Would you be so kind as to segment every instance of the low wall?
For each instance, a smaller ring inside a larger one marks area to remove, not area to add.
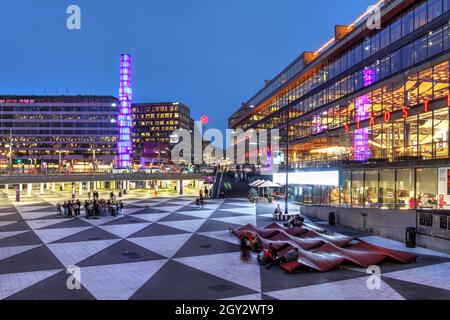
[[[13,184],[44,183],[83,182],[98,182],[121,181],[141,181],[164,180],[203,180],[212,175],[203,173],[188,173],[184,174],[180,173],[153,173],[149,174],[137,173],[116,173],[114,174],[74,174],[70,175],[60,174],[38,175],[22,175],[0,176],[0,185]]]
[[[319,207],[315,206],[302,206],[302,213],[308,216],[317,218],[328,222],[328,214],[332,211],[336,213],[336,224],[346,226],[351,228],[398,241],[405,242],[405,231],[406,227],[416,227],[416,212],[412,210],[394,210],[350,208]],[[417,235],[417,245],[422,247],[445,252],[450,253],[450,241],[443,239],[422,235]]]

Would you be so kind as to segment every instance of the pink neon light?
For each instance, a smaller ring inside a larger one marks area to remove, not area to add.
[[[132,144],[132,113],[131,109],[132,99],[131,74],[131,56],[128,54],[121,54],[120,79],[119,98],[120,104],[120,108],[118,121],[119,129],[119,140],[118,145],[119,163],[119,167],[125,168],[131,166]]]
[[[369,146],[369,128],[355,130],[354,141],[354,161],[366,161],[370,158],[371,154]],[[356,118],[356,122],[361,122],[369,118],[370,99],[369,99],[368,95],[364,95],[364,96],[357,98],[355,102]],[[363,79],[365,87],[370,85],[375,82],[375,70],[371,68],[363,70]]]

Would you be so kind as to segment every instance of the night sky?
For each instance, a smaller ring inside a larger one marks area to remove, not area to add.
[[[334,24],[349,24],[376,0],[126,0],[7,0],[0,3],[0,61],[1,65],[0,94],[67,94],[92,94],[117,96],[119,77],[119,53],[130,53],[133,57],[133,85],[135,102],[179,101],[190,106],[193,119],[198,120],[204,113],[210,117],[209,127],[225,129],[229,115],[262,87],[264,79],[271,79],[304,51],[314,51],[333,35]],[[70,31],[66,28],[66,8],[72,4],[80,5],[82,12],[82,29]]]

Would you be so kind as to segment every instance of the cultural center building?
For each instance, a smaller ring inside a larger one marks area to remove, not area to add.
[[[398,238],[404,233],[404,226],[416,222],[414,209],[450,209],[449,89],[450,27],[450,0],[413,1],[409,0],[388,0],[376,3],[380,11],[381,30],[366,22],[374,19],[372,12],[367,12],[349,25],[335,26],[335,36],[314,52],[304,52],[235,112],[229,119],[229,127],[233,129],[280,129],[281,141],[289,141],[290,196],[300,202],[317,215],[333,206],[343,213],[340,218],[348,224],[361,225],[376,232],[390,234]],[[384,223],[389,226],[377,229],[375,221],[381,221],[380,214],[391,212],[394,220]],[[321,171],[330,171],[329,179],[314,179]],[[442,229],[448,230],[450,217],[440,218]]]

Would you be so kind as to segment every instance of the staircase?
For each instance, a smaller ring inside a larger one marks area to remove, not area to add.
[[[222,172],[217,172],[215,178],[213,187],[212,196],[213,199],[217,199],[220,197],[221,189],[223,181],[224,173]]]
[[[229,173],[224,176],[223,181],[223,192],[226,198],[234,198],[247,197],[249,192],[249,188],[247,182],[236,181],[234,175],[234,173]]]

